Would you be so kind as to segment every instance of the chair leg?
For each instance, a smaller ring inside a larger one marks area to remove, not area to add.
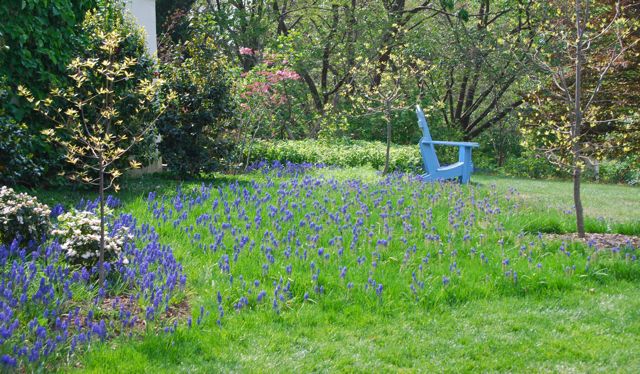
[[[466,184],[470,181],[470,177],[472,172],[471,153],[471,147],[467,147],[461,146],[459,149],[459,161],[463,163],[462,168],[461,183]]]

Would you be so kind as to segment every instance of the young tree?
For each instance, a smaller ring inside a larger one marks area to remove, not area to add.
[[[607,103],[598,102],[598,97],[611,73],[624,61],[626,52],[638,41],[627,42],[631,33],[638,28],[638,21],[625,18],[620,0],[610,3],[605,3],[588,0],[564,0],[546,4],[545,26],[540,35],[541,48],[534,58],[551,79],[551,88],[544,99],[539,101],[533,106],[541,112],[551,104],[559,114],[559,119],[547,118],[539,119],[534,128],[527,130],[537,135],[540,146],[552,161],[571,170],[573,178],[573,191],[578,235],[584,238],[585,232],[581,195],[581,178],[584,165],[589,156],[597,153],[602,138],[594,135],[598,126],[605,122],[617,121],[606,116],[611,112],[607,107]]]
[[[33,104],[35,109],[57,124],[56,128],[43,131],[46,136],[66,149],[66,160],[76,166],[75,172],[69,175],[70,179],[98,186],[100,201],[99,209],[100,223],[100,255],[98,264],[100,285],[104,285],[105,219],[105,192],[112,187],[119,190],[116,180],[123,172],[114,164],[154,129],[156,120],[165,107],[158,95],[161,80],[140,80],[135,87],[125,91],[116,88],[134,77],[133,71],[138,67],[139,62],[136,58],[124,57],[121,61],[116,57],[123,41],[117,31],[106,32],[98,31],[97,37],[103,41],[100,48],[105,58],[75,58],[69,66],[70,77],[75,84],[65,88],[57,88],[52,90],[49,97],[43,100],[36,100],[27,88],[19,87],[20,94]],[[138,104],[125,116],[119,109],[125,102]],[[139,167],[141,163],[131,160],[129,165],[134,168]],[[130,123],[145,125],[132,127]],[[173,100],[171,93],[166,99]]]
[[[395,52],[390,53],[386,62],[389,66],[384,71],[380,71],[378,59],[364,61],[353,73],[357,77],[361,72],[377,83],[366,86],[360,86],[360,91],[352,97],[357,110],[364,111],[365,115],[382,115],[386,131],[386,145],[385,164],[383,174],[390,173],[390,150],[392,141],[394,116],[398,111],[407,110],[410,106],[408,102],[413,96],[407,86],[418,85],[415,81],[416,69],[424,67],[419,63],[417,65],[407,62],[411,59],[404,45],[400,45],[395,47]]]

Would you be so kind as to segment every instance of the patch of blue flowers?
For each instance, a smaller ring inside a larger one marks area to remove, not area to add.
[[[105,265],[107,272],[107,283],[105,288],[98,288],[96,280],[97,268],[74,267],[64,261],[64,252],[56,241],[39,246],[35,251],[27,250],[16,240],[9,246],[0,245],[0,367],[37,367],[47,358],[54,355],[72,355],[78,350],[97,340],[104,340],[118,334],[131,333],[145,320],[149,322],[155,320],[169,309],[177,293],[184,290],[186,279],[181,264],[175,259],[171,248],[161,243],[153,227],[147,224],[138,225],[132,215],[122,214],[110,224],[109,230],[112,234],[125,226],[136,238],[127,242],[118,261]],[[125,290],[114,295],[113,289]],[[63,208],[53,208],[53,212],[60,212]]]

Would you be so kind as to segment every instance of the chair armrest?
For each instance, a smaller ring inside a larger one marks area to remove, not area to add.
[[[421,140],[421,143],[427,144],[442,145],[452,146],[467,147],[471,147],[476,148],[474,147],[479,147],[479,144],[474,142],[459,142],[439,141],[431,141]]]

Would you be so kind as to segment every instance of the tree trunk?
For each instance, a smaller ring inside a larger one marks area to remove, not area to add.
[[[100,224],[100,238],[99,259],[98,263],[99,273],[99,280],[100,288],[104,286],[105,277],[104,268],[104,261],[105,239],[105,231],[104,196],[104,164],[102,154],[100,155],[99,184]]]
[[[386,150],[385,165],[384,169],[383,174],[386,174],[390,172],[390,150],[392,130],[390,107],[389,109],[390,103],[385,103],[385,113],[384,115],[386,123]]]
[[[583,212],[583,208],[581,200],[581,168],[579,164],[574,167],[573,178],[573,188],[574,200],[576,215],[576,220],[578,236],[581,238],[585,238],[585,233]]]
[[[573,165],[573,189],[576,218],[577,232],[580,239],[585,237],[583,210],[580,191],[581,185],[581,163],[580,159],[581,153],[581,129],[583,118],[581,103],[582,96],[581,88],[583,60],[583,34],[585,25],[583,25],[581,21],[583,14],[581,7],[581,0],[576,0],[575,5],[577,38],[576,39],[575,81],[574,106],[574,113],[575,119],[571,133]]]
[[[498,167],[503,167],[505,162],[505,153],[501,151],[498,151]]]

